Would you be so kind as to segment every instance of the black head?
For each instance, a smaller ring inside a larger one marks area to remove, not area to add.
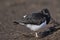
[[[46,18],[47,22],[47,25],[49,23],[50,19],[51,18],[50,13],[48,9],[44,9],[41,11],[45,18]]]
[[[43,15],[50,17],[51,17],[50,14],[49,10],[47,9],[42,9],[42,11],[41,11]]]

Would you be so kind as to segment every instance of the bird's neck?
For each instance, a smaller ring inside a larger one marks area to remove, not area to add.
[[[46,18],[47,25],[49,23],[50,19],[50,17],[49,16],[45,16]]]

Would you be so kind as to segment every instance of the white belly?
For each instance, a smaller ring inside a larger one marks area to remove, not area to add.
[[[46,25],[46,20],[45,22],[39,25],[37,25],[27,24],[26,26],[30,29],[34,31],[36,31],[40,29],[41,28],[45,27]]]

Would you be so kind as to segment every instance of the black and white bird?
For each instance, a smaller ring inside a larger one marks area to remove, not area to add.
[[[43,28],[48,24],[49,24],[51,18],[50,13],[48,9],[42,9],[41,11],[37,13],[33,13],[28,15],[24,15],[23,18],[23,19],[13,22],[19,24],[24,25],[31,30],[35,32],[35,37],[38,37],[38,35],[37,31],[42,28]]]

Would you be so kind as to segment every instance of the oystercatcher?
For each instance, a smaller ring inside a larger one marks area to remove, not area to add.
[[[16,21],[13,23],[24,25],[30,29],[31,30],[35,32],[35,37],[38,37],[38,35],[37,31],[42,28],[43,28],[48,24],[49,24],[51,18],[50,13],[48,9],[42,9],[41,11],[37,13],[33,13],[28,15],[28,14],[23,16],[23,19]]]

